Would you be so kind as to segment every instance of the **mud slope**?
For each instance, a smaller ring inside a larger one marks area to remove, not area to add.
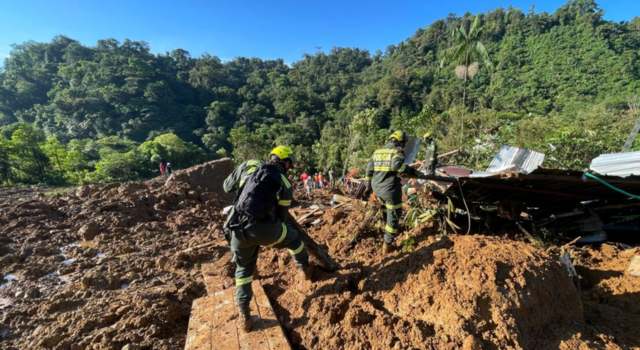
[[[582,308],[577,291],[560,264],[548,254],[521,243],[497,238],[477,236],[452,236],[439,240],[429,240],[418,246],[415,251],[368,263],[352,264],[337,276],[322,275],[310,293],[304,295],[290,285],[286,286],[274,279],[266,290],[276,301],[279,311],[286,316],[285,323],[291,326],[294,341],[307,348],[352,349],[403,349],[420,348],[455,349],[463,347],[490,349],[555,347],[582,322]]]
[[[232,169],[231,161],[218,161],[176,174],[164,185],[163,179],[142,183],[82,187],[71,193],[50,197],[36,191],[4,191],[0,197],[0,272],[5,279],[0,287],[0,349],[120,349],[128,343],[144,349],[181,349],[183,345],[192,300],[204,294],[197,263],[201,261],[213,259],[227,251],[220,236],[219,207],[229,199],[200,179],[203,166],[210,172],[215,183]],[[188,181],[193,170],[200,185],[195,191]],[[187,249],[208,242],[218,243],[201,249]]]
[[[262,249],[257,272],[294,349],[640,349],[640,279],[623,273],[632,255],[640,253],[638,248],[610,245],[594,248],[572,248],[571,255],[582,278],[581,291],[573,285],[557,257],[557,248],[541,249],[507,237],[453,235],[437,238],[430,229],[416,229],[409,234],[416,242],[411,251],[380,256],[381,237],[366,224],[363,210],[326,209],[322,224],[310,229],[310,234],[328,249],[344,268],[332,275],[316,269],[313,284],[308,290],[298,286],[287,250]],[[168,180],[158,179],[143,183],[82,187],[65,194],[52,196],[33,190],[0,190],[0,349],[123,349],[182,349],[192,300],[205,294],[199,263],[215,261],[227,286],[232,286],[230,255],[221,234],[220,208],[230,200],[220,192],[220,183],[232,166],[230,161],[218,161],[180,172]],[[318,191],[312,201],[327,205],[330,197]],[[348,244],[357,232],[359,236],[355,245]]]

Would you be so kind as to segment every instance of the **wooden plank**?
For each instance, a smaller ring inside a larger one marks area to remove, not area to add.
[[[296,220],[300,223],[304,225],[307,219],[308,219],[313,216],[319,215],[323,214],[322,213],[319,208],[315,208],[313,209],[300,217],[296,216],[295,215]]]
[[[236,320],[237,318],[235,307],[233,301],[233,289],[229,289],[206,297],[196,299],[192,305],[191,316],[189,323],[187,338],[185,346],[185,350],[240,349]]]
[[[212,350],[217,349],[244,350],[265,349],[269,350],[284,349],[291,349],[289,344],[263,288],[259,281],[252,281],[252,287],[255,295],[250,304],[252,317],[254,321],[253,330],[248,333],[238,329],[237,313],[234,301],[234,287],[215,292],[206,297],[197,299],[193,302],[185,346],[185,350]],[[207,268],[203,268],[203,275],[207,277]]]
[[[254,321],[252,331],[247,333],[241,330],[238,333],[240,346],[239,349],[241,350],[270,349],[268,341],[260,326],[259,311],[257,304],[255,301],[255,294],[257,290],[262,288],[258,281],[252,281],[252,289],[254,293],[254,297],[251,301],[250,306],[252,320]]]
[[[262,286],[254,287],[254,299],[257,305],[260,321],[256,326],[263,332],[269,344],[270,349],[290,349],[290,345],[288,342],[283,330],[275,313]],[[260,283],[256,282],[254,283],[258,284]]]

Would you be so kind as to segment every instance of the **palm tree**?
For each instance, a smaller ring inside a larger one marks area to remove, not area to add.
[[[480,40],[480,35],[483,29],[480,23],[480,17],[476,15],[471,25],[469,27],[469,21],[463,21],[460,26],[454,29],[452,35],[454,44],[449,50],[447,55],[449,59],[458,63],[454,71],[455,75],[460,79],[463,79],[463,87],[462,102],[463,108],[466,108],[466,89],[467,81],[471,79],[478,73],[480,67],[479,60],[488,68],[491,69],[493,65],[489,59],[488,53],[484,45]],[[461,120],[461,136],[462,138],[463,124]]]

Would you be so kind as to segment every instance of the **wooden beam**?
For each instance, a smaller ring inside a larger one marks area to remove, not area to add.
[[[252,331],[247,333],[238,328],[238,321],[237,312],[234,300],[234,287],[216,291],[205,297],[197,299],[193,302],[185,346],[185,350],[212,350],[216,349],[245,350],[264,349],[268,350],[285,349],[291,349],[285,334],[262,286],[259,281],[252,281],[252,287],[254,294],[250,304],[252,318],[254,322]],[[215,290],[219,285],[214,275],[209,274],[205,268],[203,272],[208,291]],[[213,263],[208,265],[207,269],[214,267]]]

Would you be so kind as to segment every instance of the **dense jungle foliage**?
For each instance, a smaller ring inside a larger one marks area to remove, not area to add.
[[[619,151],[638,116],[640,84],[640,17],[619,23],[603,20],[603,12],[593,0],[571,0],[552,14],[501,8],[481,15],[450,16],[417,31],[412,37],[377,54],[354,48],[335,48],[327,53],[310,54],[289,66],[282,61],[240,57],[226,63],[214,56],[191,57],[187,51],[179,49],[160,55],[152,54],[146,42],[101,40],[92,48],[60,35],[48,43],[28,42],[15,46],[0,72],[0,184],[73,184],[143,178],[157,174],[157,161],[167,159],[177,168],[228,155],[240,159],[263,158],[274,144],[288,144],[295,147],[300,168],[337,169],[361,165],[392,129],[402,128],[417,136],[431,130],[435,135],[442,151],[460,148],[462,152],[448,162],[483,168],[501,144],[519,145],[547,153],[546,166],[583,169],[599,153]]]

